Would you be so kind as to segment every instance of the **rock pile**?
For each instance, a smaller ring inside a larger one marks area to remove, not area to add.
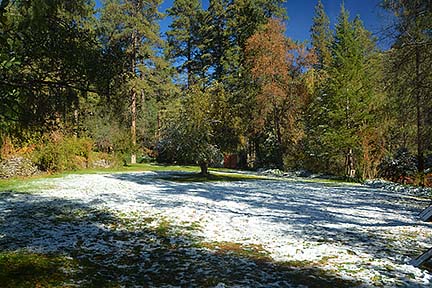
[[[8,178],[18,176],[29,176],[34,175],[40,172],[37,167],[33,164],[31,160],[23,157],[11,157],[13,158],[6,159],[0,162],[0,178]]]
[[[98,159],[100,160],[93,161],[91,164],[91,168],[110,168],[114,166],[112,162],[108,160],[104,159]]]
[[[396,192],[401,192],[412,196],[430,198],[432,197],[432,188],[428,187],[422,187],[410,185],[406,185],[399,183],[392,182],[387,180],[377,179],[371,179],[365,181],[364,184],[370,187],[376,188],[378,189]]]

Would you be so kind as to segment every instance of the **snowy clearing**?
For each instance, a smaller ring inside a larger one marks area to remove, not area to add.
[[[395,191],[355,184],[332,183],[297,179],[232,181],[228,182],[177,182],[165,180],[175,172],[141,172],[109,174],[70,175],[63,178],[35,180],[31,193],[0,192],[0,249],[4,251],[22,250],[46,254],[55,253],[86,261],[100,277],[127,287],[203,287],[316,287],[349,286],[423,287],[432,285],[432,276],[428,271],[408,265],[410,260],[432,246],[432,224],[421,222],[416,216],[428,205],[428,200],[403,190]],[[230,253],[221,253],[222,243],[237,243],[244,249],[258,249],[266,260],[270,256],[272,261],[260,261]],[[82,279],[68,284],[88,285],[90,280]],[[85,273],[81,263],[74,273]],[[215,243],[202,245],[196,243]]]

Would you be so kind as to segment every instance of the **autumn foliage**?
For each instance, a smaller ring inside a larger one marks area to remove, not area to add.
[[[258,87],[256,98],[256,110],[254,116],[255,130],[257,134],[264,130],[270,130],[276,137],[281,156],[286,150],[286,146],[290,143],[297,142],[301,133],[301,128],[298,124],[302,106],[307,96],[307,87],[304,76],[303,70],[313,64],[315,58],[302,44],[298,44],[285,36],[285,27],[282,21],[278,19],[270,19],[268,23],[260,30],[247,40],[246,53],[252,77]]]

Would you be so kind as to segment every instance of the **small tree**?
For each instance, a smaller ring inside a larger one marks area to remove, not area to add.
[[[164,122],[161,133],[161,138],[158,149],[160,154],[165,161],[177,161],[181,163],[195,163],[199,165],[201,170],[201,175],[208,175],[208,167],[209,163],[218,161],[222,157],[218,147],[214,144],[213,137],[213,127],[212,129],[210,93],[207,91],[203,91],[196,85],[189,89],[179,103],[166,111]]]

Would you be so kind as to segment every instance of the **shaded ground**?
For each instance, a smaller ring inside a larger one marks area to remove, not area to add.
[[[170,287],[169,285],[184,287],[294,287],[301,285],[312,287],[393,286],[421,287],[430,285],[430,276],[428,272],[407,265],[410,259],[431,245],[432,230],[430,225],[418,221],[415,216],[427,205],[427,201],[402,194],[355,185],[294,181],[261,180],[206,182],[171,181],[173,174],[169,172],[150,172],[97,175],[71,175],[64,178],[41,180],[34,184],[34,194],[0,193],[0,248],[3,252],[0,262],[0,271],[19,261],[15,254],[4,254],[19,251],[24,258],[52,257],[53,261],[63,261],[64,270],[52,271],[53,267],[44,264],[36,274],[43,275],[44,269],[49,271],[48,275],[56,275],[55,279],[38,279],[54,286],[66,283],[84,286]],[[12,283],[8,287],[33,287],[23,273],[28,267],[17,264],[16,270],[0,275],[0,283]]]

